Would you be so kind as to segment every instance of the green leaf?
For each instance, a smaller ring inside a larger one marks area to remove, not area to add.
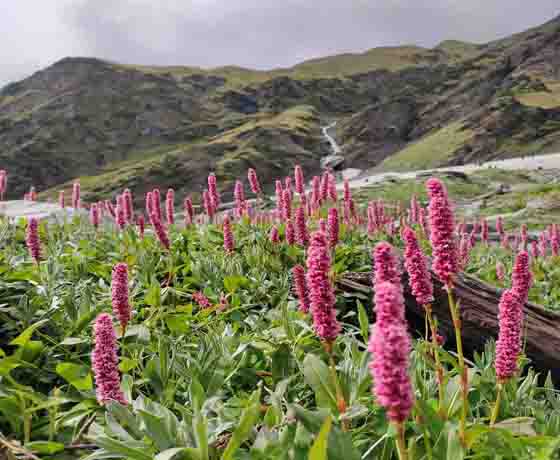
[[[140,418],[135,417],[129,408],[129,406],[125,406],[115,401],[111,401],[106,404],[107,412],[119,423],[120,427],[131,434],[135,438],[141,439],[144,435],[144,434],[140,427]]]
[[[460,440],[458,426],[449,424],[447,426],[448,430],[447,445],[447,460],[463,460],[465,457],[465,452]]]
[[[17,337],[10,342],[11,345],[16,345],[24,347],[28,343],[31,338],[32,334],[40,327],[48,321],[48,319],[44,319],[30,326],[26,329]]]
[[[196,377],[193,377],[190,388],[191,404],[192,404],[193,412],[196,414],[200,412],[204,403],[206,399],[206,394],[204,389]]]
[[[208,429],[207,422],[206,418],[199,414],[193,419],[194,432],[201,460],[209,460],[208,435],[207,433]]]
[[[70,346],[85,343],[87,343],[87,340],[83,338],[73,337],[68,337],[61,342],[60,345],[63,345]]]
[[[362,303],[357,299],[358,312],[358,316],[361,333],[365,343],[368,343],[369,339],[369,324],[368,315]]]
[[[287,344],[281,344],[276,351],[272,354],[271,358],[272,366],[272,373],[274,381],[276,382],[280,381],[289,377],[291,373],[292,354],[290,348]]]
[[[531,417],[518,417],[505,420],[495,424],[494,427],[507,430],[516,435],[534,436],[537,434],[534,428],[535,419]]]
[[[159,283],[155,277],[154,277],[149,288],[146,293],[145,298],[145,304],[158,308],[161,304],[161,287]]]
[[[98,446],[114,454],[118,454],[119,456],[123,456],[128,459],[139,460],[153,460],[153,456],[148,453],[149,451],[142,442],[135,442],[129,441],[125,442],[110,438],[102,436],[95,438],[95,441]]]
[[[155,456],[153,460],[202,460],[198,449],[190,448],[172,448],[164,451]]]
[[[329,370],[326,364],[316,356],[312,354],[308,354],[303,361],[303,369],[305,381],[314,389],[318,407],[330,407],[332,410],[337,411],[336,389]]]
[[[185,333],[189,331],[191,327],[190,322],[193,316],[189,314],[174,314],[166,316],[165,321],[168,327],[172,332],[181,333]]]
[[[159,450],[165,450],[170,448],[174,444],[174,440],[166,425],[164,417],[160,416],[141,410],[137,411],[144,423],[147,434]]]
[[[246,287],[249,285],[249,281],[246,277],[237,275],[238,276],[228,276],[224,278],[224,287],[229,293],[233,293],[241,287]]]
[[[244,410],[240,420],[222,456],[222,460],[232,460],[235,453],[242,444],[250,435],[253,427],[257,421],[260,409],[260,388],[252,394],[248,407]]]
[[[119,369],[121,373],[127,373],[138,366],[138,360],[129,358],[127,357],[122,357],[119,364]]]
[[[1,360],[0,361],[0,376],[8,376],[11,371],[12,370],[22,365],[23,364],[21,360],[15,356],[10,356]]]
[[[64,444],[56,442],[40,441],[37,441],[25,444],[25,448],[31,451],[36,454],[48,455],[52,455],[63,451],[65,447]]]
[[[311,448],[309,452],[309,460],[327,460],[328,437],[331,429],[332,423],[332,419],[329,415],[325,420],[322,427]]]
[[[77,389],[83,391],[91,390],[93,388],[92,379],[89,366],[67,362],[57,364],[55,372],[65,379],[69,383]]]
[[[125,335],[126,338],[133,337],[140,341],[147,343],[150,341],[150,331],[146,326],[142,325],[134,325],[127,328]]]

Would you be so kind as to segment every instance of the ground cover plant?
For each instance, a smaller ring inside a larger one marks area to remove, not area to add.
[[[58,221],[31,219],[0,222],[0,454],[8,458],[75,459],[393,459],[560,459],[560,395],[547,375],[537,375],[524,355],[522,305],[528,299],[554,310],[558,304],[558,264],[560,232],[555,224],[535,236],[524,226],[508,233],[500,220],[455,221],[452,201],[442,181],[432,178],[426,182],[426,208],[414,195],[407,206],[379,199],[360,207],[347,184],[340,194],[330,172],[314,178],[308,191],[300,167],[292,176],[276,182],[275,204],[270,208],[254,170],[234,185],[235,206],[223,212],[215,176],[210,175],[199,207],[187,196],[177,214],[175,192],[169,189],[163,199],[158,188],[146,195],[145,207],[134,209],[132,191],[126,190],[113,201],[81,204],[79,183],[74,184],[70,204],[62,192],[59,205],[77,210],[73,215]],[[504,289],[499,307],[500,335],[470,359],[461,352],[461,307],[453,296],[453,281],[464,270]],[[447,347],[438,333],[438,319],[431,313],[432,292],[429,265],[447,287],[458,349]],[[406,271],[415,300],[424,306],[430,333],[421,336],[404,322],[402,272]],[[375,296],[358,300],[336,290],[336,280],[348,272],[371,272]],[[7,173],[1,173],[0,190],[5,191]],[[26,199],[36,199],[33,189]]]

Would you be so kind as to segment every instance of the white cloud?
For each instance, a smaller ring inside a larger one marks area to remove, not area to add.
[[[118,61],[143,64],[216,66],[230,64],[261,68],[288,66],[305,59],[339,52],[360,51],[376,46],[414,43],[430,47],[448,38],[484,42],[522,30],[550,19],[559,12],[556,0],[534,0],[530,2],[512,2],[508,0],[426,0],[419,2],[408,0],[128,0],[1,0],[2,4],[0,19],[3,41],[0,45],[0,85],[10,80],[20,78],[65,56],[93,56]]]

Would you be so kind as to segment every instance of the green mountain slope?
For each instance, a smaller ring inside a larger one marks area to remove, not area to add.
[[[320,170],[320,157],[329,153],[329,146],[321,136],[320,126],[337,119],[335,136],[342,147],[346,167],[373,167],[404,169],[514,155],[530,151],[552,151],[560,144],[560,17],[542,26],[485,45],[448,40],[431,49],[411,46],[377,48],[361,53],[340,55],[310,60],[290,68],[259,71],[232,66],[208,70],[191,67],[159,67],[124,65],[88,58],[66,58],[20,82],[13,83],[0,90],[0,164],[19,180],[10,182],[10,194],[19,197],[32,183],[40,190],[55,190],[77,177],[83,177],[84,191],[96,198],[112,196],[124,185],[142,191],[157,184],[200,193],[207,172],[214,170],[225,188],[248,167],[258,168],[264,182],[286,171],[298,162],[305,166],[308,175]]]

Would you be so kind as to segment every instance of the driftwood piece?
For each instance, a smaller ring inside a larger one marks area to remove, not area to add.
[[[473,277],[462,274],[455,281],[454,296],[460,303],[462,318],[462,329],[463,345],[467,354],[471,355],[475,351],[482,351],[487,340],[498,336],[498,306],[502,290],[493,287]],[[528,302],[524,307],[525,316],[526,346],[526,354],[531,360],[531,366],[545,375],[550,371],[555,383],[560,383],[560,315]],[[454,331],[449,311],[447,293],[436,276],[432,273],[435,300],[433,304],[433,310],[439,321],[439,331],[446,339],[448,345],[454,346]],[[372,293],[370,273],[348,273],[337,279],[337,288],[346,292]],[[405,273],[403,280],[408,321],[415,330],[424,332],[424,308],[416,302],[409,289]]]

